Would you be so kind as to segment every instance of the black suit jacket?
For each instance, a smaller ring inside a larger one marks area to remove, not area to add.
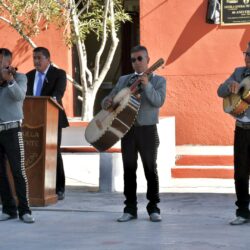
[[[62,106],[63,106],[62,101],[63,96],[66,89],[66,85],[67,81],[66,76],[66,72],[51,65],[50,66],[44,79],[43,88],[42,86],[41,96],[47,96],[56,97],[57,102]],[[35,78],[36,70],[34,69],[32,70],[26,74],[28,79],[27,86],[27,90],[26,95],[33,96],[33,90]],[[69,125],[66,114],[64,110],[60,110],[59,113],[59,128],[62,128],[70,126]]]

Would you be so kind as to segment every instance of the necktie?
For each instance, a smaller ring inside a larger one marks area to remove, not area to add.
[[[40,72],[38,72],[38,79],[36,91],[35,96],[40,96],[41,94],[41,92],[43,84],[43,77],[42,77],[44,74]]]

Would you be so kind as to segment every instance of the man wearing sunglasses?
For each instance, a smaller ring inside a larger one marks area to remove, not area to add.
[[[237,117],[236,122],[235,134],[234,143],[234,174],[236,195],[237,199],[235,203],[237,207],[236,212],[236,218],[229,223],[232,225],[240,225],[246,223],[250,221],[249,200],[249,184],[250,162],[250,109],[248,108],[243,114]],[[250,76],[250,41],[246,50],[243,54],[245,61],[245,66],[236,68],[232,75],[223,83],[219,86],[218,91],[218,95],[223,98],[227,97],[231,94],[238,94],[240,86],[240,82],[245,78]]]
[[[159,139],[156,125],[158,122],[159,109],[164,103],[166,92],[166,80],[162,77],[154,74],[148,75],[143,73],[148,69],[149,58],[147,50],[144,46],[137,46],[131,49],[131,61],[134,73],[127,75],[121,76],[117,84],[108,96],[103,100],[102,105],[103,109],[108,109],[112,104],[112,99],[120,90],[133,84],[139,77],[140,83],[137,96],[140,102],[140,108],[134,124],[125,136],[122,138],[121,143],[123,166],[124,170],[124,184],[125,206],[123,214],[117,221],[120,222],[126,222],[137,218],[137,200],[136,191],[137,185],[136,180],[136,176],[138,153],[140,153],[147,182],[147,198],[149,201],[147,206],[147,210],[150,220],[154,222],[159,222],[161,219],[160,210],[157,205],[160,201],[159,194],[159,185],[156,160],[159,143]]]

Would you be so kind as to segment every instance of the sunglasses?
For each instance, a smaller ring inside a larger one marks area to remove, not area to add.
[[[136,62],[137,59],[140,63],[143,59],[143,57],[141,56],[136,57],[138,58],[131,58],[131,62],[134,63]]]
[[[243,52],[243,54],[246,58],[246,56],[250,57],[250,52]]]

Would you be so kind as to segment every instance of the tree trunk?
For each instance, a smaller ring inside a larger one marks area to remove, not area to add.
[[[88,89],[83,91],[82,94],[83,98],[84,96],[82,103],[82,117],[81,117],[83,121],[90,121],[93,117],[94,108],[95,100],[97,92],[98,89],[92,89],[88,88]]]

